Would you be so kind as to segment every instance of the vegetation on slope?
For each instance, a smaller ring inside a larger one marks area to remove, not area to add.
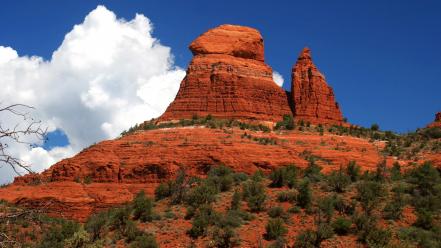
[[[265,221],[263,234],[257,229],[253,231],[260,243],[273,247],[283,247],[287,245],[295,247],[317,247],[325,243],[331,244],[343,237],[355,237],[356,242],[371,247],[439,247],[441,243],[441,218],[440,214],[441,202],[441,173],[428,162],[403,173],[397,164],[392,168],[387,168],[380,164],[375,172],[366,172],[362,174],[354,162],[339,171],[326,175],[320,173],[320,169],[311,158],[309,167],[303,170],[291,165],[274,170],[270,175],[266,176],[259,171],[250,176],[240,173],[235,173],[225,166],[212,167],[206,178],[188,178],[182,170],[176,179],[159,185],[155,193],[155,199],[151,199],[141,192],[129,204],[92,215],[84,225],[70,221],[50,218],[43,215],[34,213],[31,218],[24,214],[8,219],[2,218],[0,232],[5,235],[0,240],[7,247],[101,247],[117,244],[129,247],[158,247],[154,234],[147,231],[146,226],[164,221],[171,218],[181,222],[189,221],[191,225],[186,232],[189,240],[194,240],[187,245],[204,243],[213,247],[240,247],[242,241],[240,233],[244,233],[259,221]],[[2,203],[5,213],[18,211],[12,206]],[[186,210],[182,217],[178,212],[171,210],[172,205]],[[298,220],[312,220],[310,225],[304,225]],[[157,204],[168,207],[163,211],[158,210]],[[11,243],[7,244],[8,240],[18,242],[21,246]]]

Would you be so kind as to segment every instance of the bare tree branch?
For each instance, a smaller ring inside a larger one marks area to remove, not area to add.
[[[43,127],[41,121],[33,119],[29,112],[35,108],[22,104],[13,104],[3,107],[0,106],[0,115],[12,118],[20,117],[21,121],[11,126],[5,126],[4,122],[0,119],[0,166],[9,166],[16,174],[21,175],[20,171],[23,170],[30,173],[33,173],[31,167],[12,154],[8,149],[10,143],[15,143],[28,145],[33,148],[35,143],[28,141],[33,138],[39,140],[44,140],[48,129]]]

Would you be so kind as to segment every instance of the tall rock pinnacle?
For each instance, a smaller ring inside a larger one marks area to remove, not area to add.
[[[272,78],[272,69],[264,61],[264,49],[262,35],[255,29],[241,26],[229,25],[222,25],[204,33],[191,43],[190,48],[194,56],[187,70],[186,76],[181,83],[180,88],[175,99],[160,118],[160,121],[178,120],[185,118],[190,118],[194,115],[205,116],[209,114],[219,118],[231,118],[266,121],[280,121],[285,114],[292,114],[285,91],[280,87],[276,85]]]
[[[292,70],[292,76],[291,97],[293,104],[294,117],[298,120],[303,120],[315,124],[341,124],[343,121],[343,117],[338,104],[335,100],[335,97],[332,89],[326,82],[324,76],[313,63],[310,50],[309,48],[304,48],[300,54],[297,61]]]

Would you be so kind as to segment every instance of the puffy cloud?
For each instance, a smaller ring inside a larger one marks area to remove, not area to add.
[[[273,71],[273,79],[278,86],[282,87],[284,82],[284,79],[282,75],[276,71]]]
[[[118,136],[120,132],[136,123],[156,117],[163,113],[178,91],[180,82],[185,75],[184,71],[174,66],[173,57],[170,48],[161,44],[152,34],[153,27],[148,18],[140,14],[130,21],[118,19],[114,13],[103,6],[99,6],[85,17],[83,23],[76,25],[65,37],[63,42],[47,61],[37,56],[19,56],[13,48],[0,46],[0,101],[4,105],[10,103],[22,103],[36,107],[35,115],[51,130],[62,129],[69,138],[70,143],[69,147],[57,148],[47,151],[42,148],[32,148],[17,145],[11,146],[11,151],[39,171],[67,156],[71,156],[94,142]],[[2,177],[0,184],[6,180]],[[14,124],[11,118],[10,124]]]

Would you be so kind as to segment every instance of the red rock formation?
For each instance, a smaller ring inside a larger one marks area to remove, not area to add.
[[[434,122],[428,125],[429,129],[431,127],[440,127],[441,129],[441,112],[439,112],[435,115],[435,119]]]
[[[264,61],[264,50],[262,36],[257,30],[247,27],[228,25],[223,25],[206,32],[191,43],[190,48],[194,56],[187,70],[187,74],[182,82],[178,93],[175,99],[160,118],[160,121],[178,120],[185,118],[190,118],[194,115],[205,116],[209,114],[215,117],[268,121],[280,121],[284,114],[292,114],[290,109],[285,91],[274,83],[272,76],[272,69]]]
[[[291,96],[293,104],[294,116],[297,120],[303,120],[315,124],[341,124],[343,121],[343,117],[338,104],[335,100],[334,94],[332,89],[326,82],[324,76],[313,63],[309,48],[304,48],[292,70],[292,79]]]
[[[295,164],[300,167],[306,167],[307,163],[305,155],[309,153],[322,158],[318,163],[324,167],[323,172],[329,172],[355,159],[359,165],[368,170],[374,170],[382,157],[378,152],[383,145],[357,138],[331,135],[326,133],[322,136],[299,132],[281,133],[265,133],[236,129],[226,130],[195,127],[142,131],[118,139],[101,142],[85,150],[73,157],[59,162],[41,174],[41,178],[47,183],[37,185],[31,175],[19,178],[10,186],[0,189],[0,198],[23,206],[40,207],[52,202],[48,209],[49,213],[57,215],[62,212],[65,217],[83,220],[89,215],[98,210],[129,201],[141,188],[151,195],[159,182],[173,179],[181,166],[190,175],[201,176],[205,174],[211,165],[224,164],[239,172],[252,173],[259,169],[268,172],[277,167],[289,164]],[[276,140],[276,145],[263,145],[253,139],[243,138],[244,131],[255,137],[266,137]],[[88,181],[92,183],[82,183]]]

